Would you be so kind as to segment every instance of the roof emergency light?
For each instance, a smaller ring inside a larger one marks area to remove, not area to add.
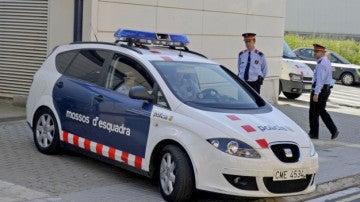
[[[114,37],[119,41],[142,44],[150,44],[168,46],[179,46],[183,47],[189,44],[189,41],[187,36],[182,34],[168,34],[151,32],[134,30],[126,29],[120,29],[115,32]]]

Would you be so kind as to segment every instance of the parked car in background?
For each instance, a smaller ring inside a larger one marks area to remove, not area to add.
[[[360,66],[358,65],[352,64],[346,59],[342,56],[333,51],[329,51],[331,54],[330,60],[332,65],[333,77],[333,79],[338,80],[340,80],[343,85],[347,85],[348,86],[352,85],[356,83],[360,83]],[[307,47],[301,47],[303,48],[298,48],[294,50],[295,54],[308,65],[310,66],[310,68],[314,69],[316,65],[316,60],[314,57],[314,53],[313,48]]]
[[[309,66],[304,63],[297,61],[298,59],[295,53],[291,49],[285,40],[283,43],[283,54],[282,69],[280,77],[279,90],[279,94],[282,92],[287,98],[291,99],[295,99],[299,97],[302,93],[311,91],[312,84],[313,72]]]

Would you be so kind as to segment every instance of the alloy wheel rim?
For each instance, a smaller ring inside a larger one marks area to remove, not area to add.
[[[37,123],[36,128],[36,138],[38,143],[42,148],[46,148],[50,146],[53,141],[55,132],[55,127],[54,122],[52,118],[49,114],[44,114],[42,115],[41,115]]]
[[[344,83],[348,85],[350,85],[353,81],[353,80],[352,76],[348,75],[345,75],[344,78]]]
[[[175,168],[175,162],[174,162],[170,153],[166,153],[162,158],[161,160],[160,169],[160,181],[162,189],[166,195],[167,195],[171,194],[174,189],[174,187],[176,176],[174,172]]]

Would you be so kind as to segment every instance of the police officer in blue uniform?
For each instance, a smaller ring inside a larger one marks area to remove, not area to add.
[[[263,83],[263,81],[267,74],[267,69],[268,69],[266,60],[265,56],[262,52],[255,48],[255,44],[256,40],[255,38],[256,34],[252,33],[245,33],[241,35],[245,38],[244,39],[245,45],[247,49],[240,52],[238,59],[238,76],[253,88],[257,92],[260,94],[260,88]]]
[[[315,139],[319,139],[319,115],[332,135],[330,139],[334,139],[338,136],[339,132],[333,121],[328,113],[325,108],[326,107],[326,103],[331,92],[331,88],[330,84],[332,79],[332,74],[331,63],[325,55],[325,47],[318,44],[313,44],[314,48],[314,56],[317,60],[317,64],[314,70],[313,85],[313,89],[311,93],[309,114],[310,130],[309,134],[310,138]]]

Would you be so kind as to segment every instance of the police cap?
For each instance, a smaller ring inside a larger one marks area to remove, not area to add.
[[[248,40],[255,39],[256,34],[254,33],[243,33],[242,35],[244,38],[244,40]]]
[[[326,48],[324,46],[317,44],[313,44],[314,50],[317,51],[325,51]]]

